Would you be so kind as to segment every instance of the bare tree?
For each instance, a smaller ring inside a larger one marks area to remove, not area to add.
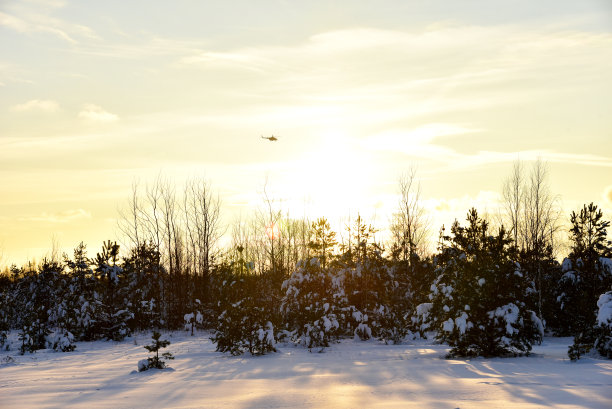
[[[518,241],[524,237],[521,231],[522,227],[522,221],[524,193],[524,185],[523,166],[521,161],[517,160],[513,165],[512,173],[504,183],[503,190],[503,204],[504,216],[502,224],[506,221],[515,244],[519,248],[524,248],[524,243]]]
[[[395,213],[391,224],[391,228],[393,247],[402,260],[410,264],[414,255],[422,256],[426,251],[427,245],[426,243],[430,228],[430,221],[427,216],[425,208],[421,205],[421,188],[419,183],[416,178],[416,168],[411,168],[408,173],[401,176],[399,181],[400,195],[400,199],[397,213]]]
[[[189,249],[189,256],[193,273],[207,278],[210,271],[212,260],[218,253],[217,245],[223,233],[220,223],[220,201],[218,196],[214,196],[212,190],[207,182],[201,179],[192,179],[186,183],[184,194],[183,208],[185,220],[186,239]]]
[[[142,212],[140,200],[138,193],[138,183],[134,182],[132,185],[132,191],[125,210],[123,209],[118,209],[119,216],[118,223],[118,227],[122,234],[126,237],[129,242],[127,243],[122,243],[129,248],[137,248],[142,244],[141,237],[142,234],[141,229],[141,212]]]
[[[51,249],[48,258],[53,262],[60,262],[61,260],[61,246],[58,238],[56,234],[53,234],[51,238]],[[1,259],[1,253],[0,255],[0,261]]]
[[[557,197],[552,194],[548,185],[548,167],[539,157],[534,164],[528,177],[524,176],[524,167],[520,161],[514,163],[511,176],[505,181],[503,191],[504,222],[510,226],[512,236],[517,247],[521,253],[522,264],[528,268],[528,272],[535,284],[537,293],[536,307],[538,311],[538,316],[542,318],[543,294],[547,283],[543,282],[543,277],[546,260],[553,258],[558,246],[556,236],[560,229],[559,223],[561,212]]]
[[[275,201],[268,195],[267,188],[267,179],[263,188],[263,199],[265,208],[258,211],[256,218],[260,234],[258,235],[261,239],[260,244],[267,255],[267,265],[271,270],[274,275],[279,267],[279,247],[281,239],[281,232],[280,223],[282,215],[281,210],[277,209],[275,205]]]
[[[528,181],[529,185],[527,187],[523,198],[524,226],[523,238],[525,248],[538,254],[542,254],[548,245],[554,252],[555,242],[554,237],[559,229],[560,209],[558,203],[558,197],[551,194],[547,181],[548,173],[547,165],[539,158],[534,164]]]

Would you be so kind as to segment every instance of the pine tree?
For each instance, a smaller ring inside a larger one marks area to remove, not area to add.
[[[153,331],[152,337],[153,341],[151,345],[145,345],[144,348],[151,353],[155,353],[155,356],[149,357],[145,360],[141,360],[138,364],[138,368],[139,372],[141,372],[153,368],[159,369],[163,369],[167,367],[164,359],[173,360],[174,356],[170,353],[166,352],[162,354],[162,358],[159,357],[159,350],[166,347],[172,343],[167,340],[160,340],[161,335],[158,331]]]
[[[327,347],[339,336],[339,325],[337,316],[338,310],[337,303],[333,296],[334,291],[330,269],[325,268],[318,257],[299,262],[295,269],[287,280],[283,283],[282,287],[285,292],[281,305],[281,311],[284,316],[284,320],[292,334],[292,339],[310,349]]]
[[[513,355],[529,353],[532,343],[541,340],[543,330],[540,321],[534,312],[527,309],[524,300],[528,288],[533,288],[533,283],[528,283],[519,264],[513,261],[511,241],[503,228],[495,235],[490,235],[487,222],[479,217],[473,208],[467,215],[468,227],[461,227],[456,221],[451,227],[451,237],[445,237],[436,260],[438,276],[432,286],[432,306],[428,312],[431,318],[431,328],[438,332],[437,339],[447,343],[452,347],[450,356],[488,356]]]
[[[102,252],[97,254],[95,261],[95,271],[97,275],[98,283],[98,287],[101,295],[100,318],[100,328],[105,339],[120,341],[130,334],[129,321],[134,316],[128,309],[123,276],[123,269],[117,264],[119,257],[119,245],[109,240],[103,243]]]
[[[278,307],[274,305],[266,294],[273,292],[270,281],[274,282],[276,274],[272,272],[268,272],[271,277],[242,274],[233,266],[225,266],[216,273],[222,278],[219,288],[219,308],[221,312],[217,318],[214,334],[211,339],[217,346],[217,352],[228,352],[234,355],[240,355],[247,351],[252,355],[261,355],[276,351],[275,345],[276,341],[273,322],[277,322]]]
[[[568,354],[573,361],[592,348],[597,337],[596,332],[596,313],[598,300],[601,295],[612,289],[612,263],[609,258],[612,252],[611,244],[607,239],[607,229],[610,225],[609,221],[604,220],[602,211],[592,203],[584,206],[579,213],[572,212],[570,219],[572,226],[570,230],[571,250],[570,255],[563,261],[562,268],[563,275],[560,281],[560,294],[558,298],[566,322],[570,332],[574,337],[574,344],[570,347]]]
[[[312,239],[308,244],[308,248],[313,251],[315,255],[319,258],[322,268],[325,269],[329,260],[333,254],[334,249],[337,244],[336,237],[336,233],[332,231],[328,221],[324,218],[320,218],[311,224]]]

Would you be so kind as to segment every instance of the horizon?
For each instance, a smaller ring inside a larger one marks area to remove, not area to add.
[[[550,192],[559,197],[562,220],[592,201],[603,211],[605,220],[612,219],[612,76],[612,7],[604,1],[489,2],[472,0],[460,6],[446,2],[401,1],[292,4],[273,0],[258,3],[190,2],[103,3],[54,0],[7,1],[0,4],[0,141],[0,267],[42,259],[56,241],[68,255],[79,242],[85,242],[92,256],[107,239],[122,241],[117,229],[118,209],[128,202],[133,183],[150,184],[161,174],[179,189],[188,178],[203,177],[223,202],[224,223],[230,226],[237,217],[248,218],[261,204],[263,188],[295,218],[328,218],[338,233],[341,219],[359,213],[379,227],[386,227],[399,198],[398,177],[416,167],[424,207],[430,212],[435,237],[441,225],[464,221],[466,212],[474,206],[482,215],[498,208],[503,184],[518,158],[528,170],[538,157],[548,164]],[[277,141],[260,139],[274,135]]]

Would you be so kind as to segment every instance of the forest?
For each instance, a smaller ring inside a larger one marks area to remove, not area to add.
[[[420,186],[413,170],[399,181],[400,200],[390,225],[388,238],[383,244],[376,229],[359,215],[347,222],[344,231],[334,232],[325,216],[314,220],[289,218],[266,194],[264,204],[248,222],[240,220],[228,230],[221,225],[221,204],[208,183],[198,179],[187,182],[179,194],[175,186],[161,178],[143,188],[135,184],[127,206],[120,216],[121,246],[114,240],[104,241],[100,250],[88,251],[87,245],[81,242],[70,255],[53,252],[40,261],[6,267],[0,277],[0,345],[4,350],[13,347],[6,336],[11,331],[18,331],[20,354],[47,348],[68,352],[75,349],[75,341],[120,340],[136,331],[167,330],[208,330],[218,352],[259,355],[275,351],[276,342],[291,342],[318,352],[342,338],[375,339],[394,344],[415,337],[431,337],[450,346],[449,356],[524,356],[546,335],[575,337],[567,353],[573,361],[590,352],[612,359],[612,244],[608,238],[610,222],[593,202],[571,212],[565,229],[558,205],[546,182],[546,165],[539,160],[528,171],[517,161],[503,187],[503,204],[499,216],[483,215],[474,208],[447,229],[441,226],[434,252],[426,244],[431,227],[420,197]],[[231,237],[227,245],[221,245],[223,235]]]

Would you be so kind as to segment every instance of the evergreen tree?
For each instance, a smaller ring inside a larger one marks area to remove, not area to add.
[[[109,240],[103,243],[102,252],[97,254],[95,262],[95,271],[97,275],[98,288],[101,295],[100,316],[100,329],[104,337],[110,340],[121,340],[130,334],[128,322],[133,316],[128,308],[125,290],[123,269],[117,263],[119,259],[119,245]]]
[[[472,209],[467,215],[468,227],[461,227],[456,221],[451,227],[451,237],[445,237],[436,260],[438,276],[432,286],[432,305],[429,312],[431,319],[431,327],[438,332],[437,339],[447,343],[452,347],[450,356],[493,356],[529,353],[532,343],[541,340],[543,330],[540,321],[534,312],[527,309],[524,302],[526,291],[534,284],[526,282],[523,272],[519,264],[513,261],[511,241],[503,228],[495,235],[489,235],[488,223],[479,217],[476,210]]]
[[[269,298],[265,294],[271,292],[268,280],[261,276],[239,274],[232,266],[224,266],[218,273],[222,279],[219,287],[219,307],[222,312],[218,316],[212,340],[217,346],[217,352],[228,352],[234,355],[240,355],[246,351],[253,355],[261,355],[276,351],[275,345],[276,341],[274,329],[278,307],[271,303]],[[269,275],[276,276],[273,271]]]
[[[68,256],[64,254],[64,261],[70,280],[68,286],[68,290],[64,298],[66,302],[66,322],[69,329],[74,335],[77,340],[89,341],[101,338],[100,318],[101,308],[101,302],[99,294],[96,290],[97,282],[94,272],[91,266],[91,261],[87,256],[86,246],[82,241],[74,250],[73,259],[68,258]]]
[[[308,244],[308,248],[313,251],[316,256],[320,261],[322,268],[325,269],[328,263],[328,260],[332,257],[334,248],[337,244],[336,237],[336,233],[332,231],[328,221],[324,218],[319,218],[317,221],[312,223],[311,228],[312,239]]]
[[[164,282],[165,269],[161,263],[161,256],[155,245],[148,243],[144,243],[131,250],[129,256],[123,260],[122,270],[124,278],[126,304],[133,317],[129,320],[130,330],[146,330],[152,328],[159,328],[163,326],[162,321],[163,308],[162,301],[162,292],[164,288]]]
[[[612,263],[609,258],[611,254],[611,246],[607,238],[607,229],[610,225],[609,221],[604,220],[602,211],[592,203],[584,206],[579,213],[572,212],[570,219],[572,226],[570,230],[571,249],[570,256],[563,260],[562,269],[563,275],[560,281],[560,294],[558,298],[563,313],[563,317],[571,334],[574,335],[574,343],[568,351],[570,358],[577,359],[592,348],[597,337],[595,328],[597,327],[596,318],[597,303],[600,295],[612,289]]]
[[[151,353],[155,353],[155,356],[149,357],[145,360],[138,361],[138,371],[141,372],[153,368],[159,369],[163,369],[167,367],[165,359],[169,360],[173,360],[174,356],[170,353],[166,352],[162,354],[162,358],[159,357],[159,350],[166,347],[171,344],[169,340],[160,340],[161,335],[158,331],[153,331],[152,337],[153,341],[151,345],[145,345],[144,348]]]
[[[322,348],[327,347],[339,336],[339,325],[337,317],[338,310],[334,296],[334,288],[330,271],[323,266],[319,258],[314,258],[299,262],[289,278],[284,282],[282,287],[285,292],[281,305],[281,311],[284,316],[284,320],[292,335],[293,339],[309,348]]]

